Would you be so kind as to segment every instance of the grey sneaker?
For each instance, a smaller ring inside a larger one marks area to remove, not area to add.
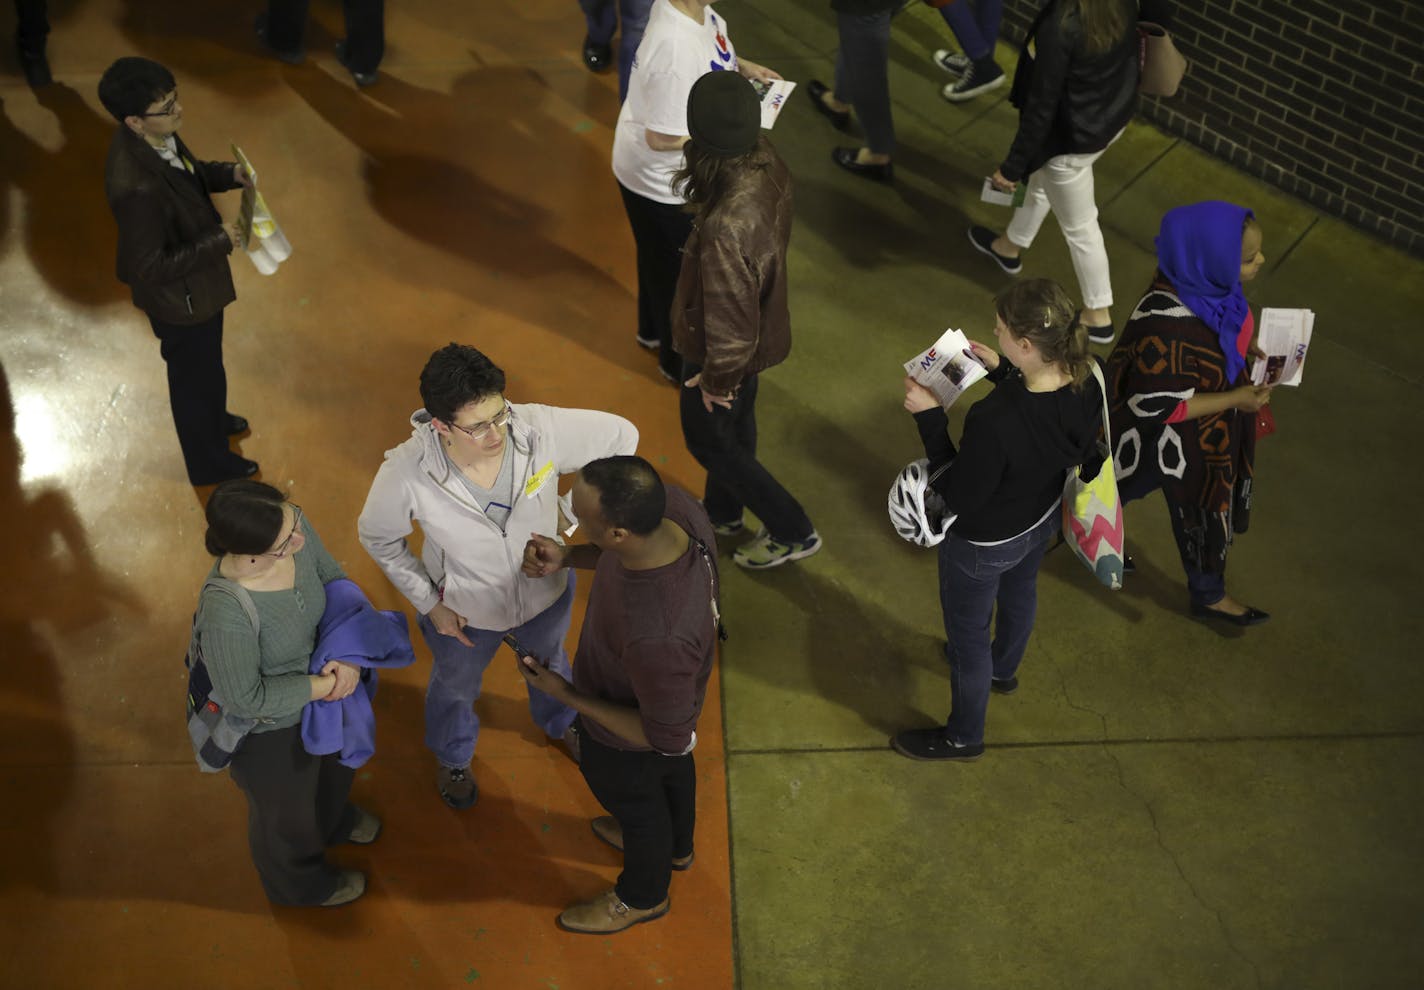
[[[343,871],[337,889],[319,906],[328,907],[335,907],[350,903],[361,897],[366,889],[366,875],[359,871]]]
[[[382,829],[382,821],[374,815],[356,805],[356,821],[349,834],[346,841],[353,844],[364,845],[372,843],[376,840]]]
[[[956,52],[946,49],[939,49],[932,54],[932,61],[944,71],[956,76],[961,75],[968,71],[972,63],[968,56],[960,52]]]
[[[823,542],[814,530],[805,541],[785,543],[776,540],[764,530],[758,537],[737,549],[733,555],[734,563],[749,569],[768,569],[811,556],[822,548]]]
[[[732,521],[720,523],[713,521],[713,530],[716,535],[723,536],[734,536],[740,534],[745,531],[746,527],[742,519],[738,519]]]
[[[449,806],[457,810],[463,810],[475,804],[478,798],[478,788],[468,765],[456,768],[442,765],[438,767],[437,786],[441,797]]]

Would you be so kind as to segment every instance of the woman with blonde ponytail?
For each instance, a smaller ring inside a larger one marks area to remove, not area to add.
[[[995,334],[1001,351],[971,340],[974,357],[988,368],[993,391],[969,409],[958,447],[947,436],[948,418],[932,392],[907,377],[905,407],[914,415],[931,468],[948,465],[931,483],[955,521],[939,548],[939,582],[952,687],[952,710],[945,725],[900,731],[891,741],[897,753],[919,760],[974,760],[983,754],[985,718],[990,691],[1008,695],[1018,688],[1017,672],[1034,625],[1037,575],[1043,556],[1060,528],[1059,507],[1067,471],[1085,463],[1097,471],[1097,440],[1101,426],[1102,393],[1094,376],[1086,328],[1080,322],[1077,308],[1057,282],[1032,278],[1014,285],[996,297]]]

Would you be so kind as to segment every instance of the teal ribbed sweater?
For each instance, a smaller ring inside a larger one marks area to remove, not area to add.
[[[306,544],[294,556],[295,580],[293,589],[278,591],[249,591],[260,618],[260,637],[254,637],[251,623],[238,601],[226,593],[209,591],[198,633],[204,658],[214,685],[234,716],[273,720],[256,725],[254,732],[270,731],[296,724],[310,696],[308,667],[316,639],[317,627],[325,608],[324,584],[345,576],[304,516],[302,523]],[[220,576],[217,562],[209,576]]]

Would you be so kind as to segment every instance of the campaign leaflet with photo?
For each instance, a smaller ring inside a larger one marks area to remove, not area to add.
[[[1251,370],[1251,381],[1257,385],[1276,385],[1299,386],[1302,380],[1303,368],[1311,338],[1315,314],[1307,309],[1264,308],[1261,313],[1256,345],[1267,357],[1255,360]]]
[[[987,375],[987,369],[974,354],[966,336],[962,331],[952,328],[945,331],[933,346],[904,365],[906,371],[914,380],[932,391],[946,410],[969,387]]]
[[[762,129],[771,129],[785,105],[787,100],[797,84],[786,80],[773,80],[767,81],[751,80],[752,84],[761,102],[761,120],[760,125]]]

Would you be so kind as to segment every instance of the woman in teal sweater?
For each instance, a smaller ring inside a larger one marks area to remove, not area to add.
[[[321,757],[306,753],[300,734],[301,711],[311,701],[338,701],[354,691],[360,674],[355,666],[332,661],[316,676],[307,673],[326,599],[323,585],[345,575],[300,511],[272,486],[243,479],[218,486],[207,505],[206,549],[217,559],[210,574],[234,581],[251,597],[260,621],[258,634],[238,598],[214,589],[206,590],[198,634],[212,683],[232,715],[260,720],[231,756],[231,775],[249,802],[249,848],[268,898],[278,904],[335,906],[355,900],[366,890],[364,873],[340,870],[326,861],[325,848],[341,842],[370,843],[380,831],[381,821],[347,801],[354,771],[339,764],[339,753]]]

